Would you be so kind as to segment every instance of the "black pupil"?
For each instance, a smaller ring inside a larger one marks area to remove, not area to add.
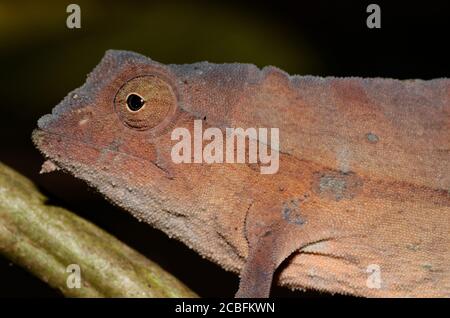
[[[143,107],[145,102],[143,98],[136,94],[130,94],[127,99],[127,104],[128,106],[131,111],[137,111]]]

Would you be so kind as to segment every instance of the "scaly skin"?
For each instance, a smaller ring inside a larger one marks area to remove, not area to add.
[[[34,144],[57,166],[86,181],[113,202],[140,219],[174,237],[226,269],[242,275],[237,297],[268,297],[274,271],[281,267],[275,279],[276,283],[298,289],[308,288],[371,297],[450,297],[450,79],[398,81],[393,79],[331,78],[291,76],[274,67],[259,68],[246,64],[214,64],[203,62],[190,65],[164,65],[132,52],[109,51],[82,87],[69,94],[50,114],[41,118],[33,135]],[[192,132],[194,119],[203,120],[203,127],[280,128],[280,168],[276,174],[261,174],[258,164],[175,164],[171,158],[171,131],[177,127],[186,127]],[[151,105],[134,113],[127,111],[124,99],[133,90],[152,100]],[[370,268],[379,268],[380,285],[372,288]]]

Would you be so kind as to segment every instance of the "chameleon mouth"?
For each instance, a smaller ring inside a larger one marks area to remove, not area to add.
[[[34,129],[32,133],[32,140],[37,149],[39,150],[46,159],[44,163],[42,164],[40,173],[47,173],[62,169],[62,165],[60,162],[60,156],[56,150],[52,145],[54,140],[62,141],[62,137],[54,133],[49,132],[41,129],[42,125],[37,125],[41,128]]]
[[[103,147],[73,138],[73,137],[50,131],[46,129],[37,128],[32,133],[32,140],[35,145],[47,160],[42,164],[41,173],[51,172],[57,170],[63,170],[78,175],[80,171],[92,171],[96,169],[101,169],[105,170],[105,166],[112,166],[117,172],[118,168],[116,165],[121,163],[135,165],[140,167],[145,166],[145,170],[164,175],[167,179],[173,179],[171,173],[151,160],[135,156],[115,150]],[[130,167],[121,169],[125,171],[129,170]]]
[[[57,133],[49,131],[45,129],[37,128],[32,133],[32,140],[35,145],[47,160],[42,164],[41,173],[46,173],[61,169],[70,171],[79,168],[84,165],[88,166],[90,162],[97,159],[100,152],[94,145],[90,145],[82,141]]]

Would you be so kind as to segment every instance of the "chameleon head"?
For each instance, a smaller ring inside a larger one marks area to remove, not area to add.
[[[138,54],[121,51],[108,51],[103,59],[89,76],[85,84],[72,92],[48,114],[39,119],[38,128],[33,133],[34,143],[53,163],[87,181],[101,172],[109,173],[108,178],[125,177],[120,175],[136,170],[136,166],[151,165],[160,175],[162,171],[155,166],[161,151],[168,138],[164,138],[180,114],[179,105],[181,100],[173,76],[167,67]],[[151,169],[146,168],[147,173],[151,175]]]

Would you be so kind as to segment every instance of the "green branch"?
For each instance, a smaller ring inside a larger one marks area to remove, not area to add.
[[[46,199],[28,179],[6,166],[0,163],[0,254],[26,269],[51,286],[60,290],[65,296],[72,297],[196,297],[196,295],[175,278],[157,265],[96,226],[61,207],[46,205]],[[79,266],[81,275],[68,271],[68,265],[75,264]],[[80,282],[80,288],[71,288],[74,282]]]

